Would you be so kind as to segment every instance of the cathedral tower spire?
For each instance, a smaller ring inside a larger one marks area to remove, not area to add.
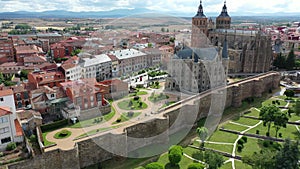
[[[216,21],[216,28],[219,29],[230,29],[231,22],[231,18],[228,13],[227,9],[226,0],[224,2],[224,3],[221,13],[217,18]]]
[[[193,17],[192,22],[192,38],[191,47],[202,47],[206,45],[206,42],[208,34],[208,18],[205,16],[202,4],[202,0],[200,0],[200,5],[199,5],[197,14]]]

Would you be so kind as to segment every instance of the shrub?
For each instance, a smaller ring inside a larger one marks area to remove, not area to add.
[[[53,130],[64,127],[64,126],[68,125],[68,120],[66,119],[63,120],[54,122],[50,124],[42,125],[41,128],[42,132],[45,132]]]
[[[129,107],[133,105],[133,103],[131,99],[128,104]]]
[[[204,169],[203,165],[199,163],[193,163],[189,165],[187,169]]]
[[[69,131],[67,130],[62,130],[59,135],[60,137],[64,137],[68,135]]]
[[[243,145],[245,143],[243,139],[239,139],[237,143],[240,145]]]
[[[4,153],[2,152],[0,152],[0,157],[3,157],[4,155]]]
[[[242,152],[243,146],[244,145],[239,144],[237,147],[237,151],[240,152]]]
[[[16,149],[17,145],[16,147],[16,143],[13,142],[9,143],[6,147],[7,152],[8,151],[12,151],[12,150]]]
[[[270,135],[269,131],[268,133],[267,131],[266,136],[269,137]]]
[[[128,112],[127,115],[127,117],[133,117],[134,116],[134,112]]]
[[[134,100],[136,100],[136,101],[140,99],[140,97],[138,96],[134,96]]]
[[[279,106],[280,105],[280,101],[278,100],[276,100],[276,102]]]
[[[146,165],[145,169],[164,169],[163,165],[159,163],[155,162],[153,163],[149,163],[151,164]]]
[[[143,103],[141,101],[139,104],[139,107],[142,107],[143,105]]]
[[[269,145],[269,141],[264,140],[263,142],[263,146],[267,148],[268,146],[269,148],[270,143]]]
[[[177,145],[175,146],[171,146],[169,150],[169,154],[168,157],[171,164],[174,165],[178,164],[181,160],[183,154],[183,150],[181,146],[177,146]]]
[[[33,134],[34,135],[31,135],[29,139],[31,143],[33,143],[37,141],[37,137]]]
[[[259,135],[260,133],[260,131],[258,130],[256,130],[256,134]]]
[[[272,104],[276,104],[276,101],[272,101]]]
[[[279,137],[282,138],[282,133],[279,133]]]
[[[118,118],[116,121],[116,123],[120,123],[122,121],[121,118]]]
[[[247,138],[248,137],[244,136],[241,138],[244,142],[245,143],[247,143]]]

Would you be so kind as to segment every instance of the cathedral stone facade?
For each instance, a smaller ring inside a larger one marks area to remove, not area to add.
[[[228,73],[262,73],[270,70],[272,59],[272,45],[270,36],[259,31],[247,30],[237,30],[231,29],[231,18],[228,13],[226,3],[225,2],[220,14],[216,19],[216,23],[213,22],[212,19],[208,19],[204,13],[202,2],[201,0],[197,13],[192,20],[192,28],[191,45],[190,47],[182,46],[177,47],[174,57],[169,64],[168,69],[170,76],[166,81],[166,89],[177,90],[185,92],[199,93],[212,88],[226,84]]]

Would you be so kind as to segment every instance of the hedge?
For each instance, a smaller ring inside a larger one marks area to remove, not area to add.
[[[42,132],[45,132],[61,128],[67,125],[68,125],[68,119],[63,119],[65,120],[62,120],[55,122],[49,124],[43,125],[41,127]]]
[[[189,165],[187,169],[204,169],[204,166],[202,164],[198,163],[193,163]]]
[[[144,168],[149,169],[164,169],[164,166],[161,164],[157,162],[153,162],[155,163],[151,163],[145,166],[147,167]]]
[[[171,148],[170,146],[168,157],[171,164],[174,165],[178,164],[181,160],[183,154],[183,150],[181,146],[172,146]]]

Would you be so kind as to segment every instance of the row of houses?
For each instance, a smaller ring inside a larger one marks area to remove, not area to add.
[[[69,80],[77,80],[83,78],[95,78],[99,81],[105,80],[130,74],[130,73],[138,71],[144,68],[149,67],[160,64],[162,55],[159,50],[142,52],[135,49],[125,49],[121,50],[112,51],[106,54],[95,55],[95,56],[86,53],[82,53],[80,57],[75,56],[71,58],[65,62],[61,65],[61,70],[68,81]]]

